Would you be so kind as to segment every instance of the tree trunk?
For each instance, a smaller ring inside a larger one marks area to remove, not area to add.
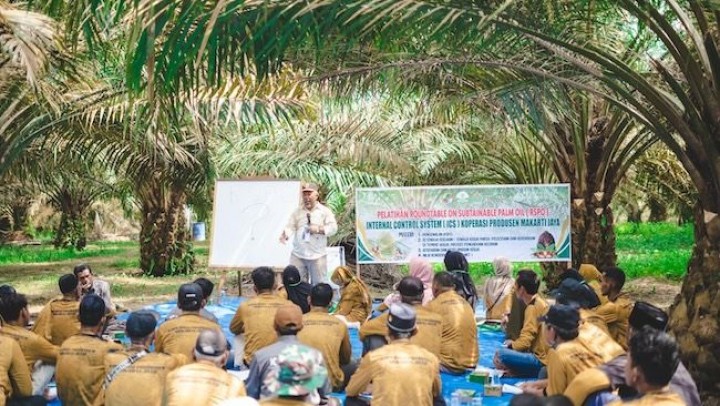
[[[93,200],[83,197],[83,193],[67,188],[62,188],[53,199],[53,206],[61,212],[61,216],[60,223],[56,231],[53,243],[56,248],[74,247],[76,249],[81,250],[85,248],[87,243],[86,234],[86,215],[92,201]]]
[[[168,187],[158,180],[154,180],[144,192],[142,207],[142,213],[143,217],[140,234],[140,265],[145,275],[160,276],[189,273],[193,270],[195,259],[185,226],[184,206],[186,201],[186,195],[183,189],[178,186]]]
[[[720,356],[720,271],[720,216],[716,215],[706,221],[705,212],[698,206],[695,211],[695,244],[681,290],[670,309],[670,328],[677,338],[681,351],[681,358],[691,373],[701,392],[720,393]]]

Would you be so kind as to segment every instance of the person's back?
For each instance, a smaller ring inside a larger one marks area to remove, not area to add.
[[[209,303],[212,294],[214,289],[214,285],[209,279],[202,277],[196,279],[192,282],[200,286],[203,292],[203,296],[206,303]],[[204,318],[215,323],[219,323],[219,322],[216,316],[203,307],[199,310],[199,315]],[[178,307],[174,307],[169,314],[166,319],[167,320],[177,317],[183,314],[183,310]]]
[[[9,337],[0,336],[0,405],[5,405],[8,400],[12,397],[26,397],[32,395],[32,383],[29,371],[21,350],[19,344]]]
[[[625,353],[625,350],[604,331],[594,324],[585,322],[580,323],[578,339],[588,348],[592,349],[602,357],[602,363],[608,362],[617,357]]]
[[[50,364],[55,364],[57,357],[59,348],[51,343],[43,337],[31,331],[26,328],[29,320],[29,311],[27,307],[27,300],[24,295],[16,293],[4,299],[3,305],[0,309],[0,314],[5,322],[0,330],[0,335],[11,338],[19,344],[24,356],[29,369],[32,372],[34,364],[39,361]]]
[[[341,296],[335,314],[344,317],[348,323],[363,323],[368,317],[372,309],[372,300],[367,287],[361,279],[348,268],[344,266],[339,266],[334,271],[331,278],[332,282],[341,287]]]
[[[59,282],[59,287],[63,297],[52,299],[43,309],[38,316],[32,331],[43,337],[54,345],[59,346],[69,337],[79,333],[80,329],[80,322],[78,321],[79,305],[77,294],[78,281],[75,275],[69,274],[60,277]]]
[[[443,317],[418,303],[413,305],[417,314],[417,318],[416,322],[418,331],[416,335],[410,338],[410,342],[423,348],[440,358],[443,328]],[[359,331],[359,335],[361,340],[370,335],[377,335],[385,337],[388,331],[387,324],[389,314],[386,312],[375,318],[364,323]]]

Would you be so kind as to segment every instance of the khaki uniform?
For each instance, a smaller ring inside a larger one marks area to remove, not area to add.
[[[184,355],[178,354],[172,356],[160,353],[149,353],[121,371],[99,397],[95,405],[120,406],[133,406],[138,405],[157,406],[161,405],[165,380],[169,372],[184,364],[188,361]],[[129,357],[138,353],[142,348],[135,348],[127,351],[111,352],[105,358],[104,365],[105,377],[118,365],[126,361]]]
[[[463,372],[467,369],[475,367],[478,361],[479,351],[477,336],[477,329],[473,310],[465,299],[458,295],[455,291],[451,290],[441,294],[428,304],[428,309],[441,316],[443,321],[440,354],[439,358],[442,365],[454,371]]]
[[[36,362],[41,361],[50,364],[55,364],[57,359],[59,347],[52,344],[41,336],[22,327],[10,325],[4,325],[0,331],[0,335],[11,338],[19,344],[27,364],[30,371],[32,371]]]
[[[597,368],[590,368],[576,375],[565,390],[563,394],[571,400],[574,406],[582,406],[590,395],[599,391],[612,388],[610,380],[605,372]]]
[[[347,396],[357,396],[365,390],[368,384],[372,382],[373,404],[388,406],[408,405],[417,406],[432,406],[433,398],[439,395],[441,391],[441,383],[439,373],[439,361],[432,353],[405,340],[393,342],[369,353],[363,357],[356,372],[352,377],[346,389]]]
[[[541,324],[536,320],[547,313],[549,307],[546,301],[539,296],[535,296],[526,307],[524,315],[524,323],[522,329],[518,338],[512,342],[511,349],[522,352],[532,352],[542,364],[547,365],[547,355],[548,347],[543,332]]]
[[[597,352],[602,357],[603,363],[609,362],[619,356],[625,354],[625,350],[604,331],[599,328],[594,324],[590,323],[581,323],[579,330],[579,338],[590,348]]]
[[[579,309],[580,318],[584,323],[589,324],[587,323],[594,325],[607,334],[610,335],[608,327],[603,318],[599,315],[593,310],[587,309]]]
[[[79,302],[75,300],[70,300],[62,298],[58,298],[50,301],[43,309],[39,315],[32,331],[43,337],[54,345],[59,346],[68,338],[80,332],[79,311]]]
[[[269,293],[263,293],[241,304],[237,310],[230,324],[230,331],[236,335],[241,334],[245,334],[245,349],[244,362],[249,366],[255,352],[260,349],[275,342],[278,337],[274,328],[274,319],[277,308],[287,304],[292,304],[292,302]]]
[[[660,391],[652,392],[647,393],[638,399],[626,402],[617,401],[609,404],[611,406],[627,405],[638,406],[675,406],[686,405],[681,396],[676,393],[671,391],[668,388]]]
[[[177,317],[170,320],[165,321],[157,330],[155,342],[155,351],[170,354],[181,354],[189,359],[193,359],[195,345],[198,336],[201,331],[206,329],[215,330],[220,330],[220,326],[195,312],[193,313],[184,313]]]
[[[419,304],[413,306],[416,312],[416,325],[418,331],[416,335],[410,338],[410,342],[423,348],[440,357],[441,342],[443,329],[443,318],[438,314],[431,311]],[[381,315],[364,323],[360,329],[359,334],[361,340],[370,335],[379,335],[384,337],[388,337],[388,331],[387,322],[390,314],[386,312]]]
[[[103,380],[105,376],[104,361],[106,355],[111,351],[122,351],[122,345],[106,341],[94,335],[78,334],[67,339],[60,348],[56,369],[58,395],[64,405],[78,406],[83,405],[93,405],[100,393]]]
[[[290,399],[284,399],[276,398],[274,399],[270,399],[264,400],[259,402],[260,405],[267,406],[311,406],[313,404],[302,401]]]
[[[246,395],[245,385],[241,381],[214,365],[202,361],[183,366],[174,370],[167,375],[165,386],[165,394],[163,400],[163,405],[174,406],[197,405],[215,406],[227,399]]]
[[[600,306],[595,309],[598,316],[602,317],[608,328],[611,337],[627,351],[627,334],[629,322],[629,317],[634,304],[627,293],[621,293],[616,299]]]
[[[344,379],[344,374],[340,366],[350,363],[351,357],[351,348],[348,330],[346,324],[336,317],[329,315],[326,311],[313,309],[308,313],[303,316],[303,328],[297,335],[298,340],[305,345],[312,347],[320,351],[324,358],[330,380],[333,386],[337,388],[342,386]]]
[[[598,269],[594,265],[588,264],[581,264],[578,271],[583,278],[589,286],[593,289],[602,305],[608,302],[607,296],[602,295],[602,291],[600,283],[601,276],[602,276]]]
[[[514,293],[511,292],[502,297],[497,303],[492,302],[488,303],[486,298],[485,303],[486,308],[492,307],[489,312],[486,312],[486,319],[493,320],[500,320],[507,314],[511,312],[512,302],[515,296]]]
[[[371,309],[371,303],[364,303],[365,293],[363,289],[359,283],[352,281],[343,289],[337,309],[335,313],[346,317],[349,322],[358,322],[363,323],[369,316]]]
[[[25,397],[32,395],[32,384],[30,372],[28,368],[19,345],[16,341],[10,338],[0,336],[0,405],[4,405],[12,396]]]

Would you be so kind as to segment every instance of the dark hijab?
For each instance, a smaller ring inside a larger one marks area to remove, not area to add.
[[[444,258],[444,263],[446,270],[454,276],[456,289],[457,293],[467,300],[473,309],[474,310],[477,294],[475,286],[469,274],[469,265],[464,254],[456,251],[447,251]]]
[[[310,311],[310,307],[308,300],[312,287],[309,283],[302,281],[299,270],[294,265],[288,265],[284,270],[282,276],[283,285],[287,293],[288,299],[295,304],[300,307],[303,313],[306,313]]]

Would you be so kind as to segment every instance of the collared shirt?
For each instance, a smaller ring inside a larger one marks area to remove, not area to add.
[[[476,366],[479,356],[478,352],[477,329],[473,310],[465,299],[452,290],[443,293],[433,299],[427,307],[433,312],[440,315],[443,319],[440,354],[439,358],[442,365],[454,371],[461,372]]]
[[[580,320],[585,323],[594,325],[604,332],[610,337],[610,333],[607,325],[602,317],[596,313],[596,311],[592,309],[583,309],[579,309]]]
[[[598,306],[595,310],[598,316],[602,317],[608,328],[611,337],[627,351],[627,334],[629,323],[629,316],[632,310],[634,304],[627,293],[621,293],[614,301],[610,301],[602,305]]]
[[[365,390],[368,384],[372,381],[373,404],[388,406],[410,405],[417,406],[432,406],[434,397],[441,393],[441,383],[439,373],[439,362],[436,356],[428,351],[405,340],[393,342],[366,354],[362,359],[357,370],[351,379],[346,389],[346,395],[351,396],[357,396]]]
[[[220,326],[216,323],[210,321],[202,317],[196,312],[186,312],[177,317],[166,321],[157,329],[155,344],[155,351],[170,354],[180,354],[184,355],[189,359],[193,359],[194,350],[197,338],[201,331],[206,329],[215,330],[220,330]]]
[[[111,314],[115,314],[115,307],[112,301],[110,291],[110,285],[107,281],[101,280],[93,276],[93,281],[90,288],[85,290],[80,286],[78,286],[78,292],[81,301],[86,294],[95,294],[101,297],[105,303],[106,308],[106,312]]]
[[[337,231],[337,223],[334,215],[329,208],[317,202],[315,206],[309,211],[303,206],[298,207],[291,216],[285,228],[285,235],[289,238],[293,235],[293,254],[299,258],[303,259],[312,260],[317,259],[326,255],[327,241],[328,237],[334,235]],[[324,230],[324,234],[309,234],[306,228],[310,225],[315,225],[322,226]]]
[[[245,387],[241,381],[220,368],[205,362],[197,362],[177,368],[167,375],[162,405],[173,406],[199,405],[212,406],[217,406],[225,400],[246,395]]]
[[[602,390],[611,390],[612,386],[608,377],[603,371],[598,368],[589,368],[576,375],[566,388],[563,394],[571,400],[574,405],[584,405],[588,397],[592,394]]]
[[[333,387],[340,387],[344,379],[344,374],[340,366],[350,363],[351,357],[351,348],[348,329],[345,323],[335,316],[329,315],[325,309],[313,309],[303,316],[303,328],[298,334],[298,340],[305,345],[318,349],[322,354],[327,365],[329,377]]]
[[[628,405],[637,406],[679,406],[686,405],[682,397],[668,388],[665,388],[661,390],[647,393],[637,399],[625,402],[619,401],[610,403],[610,406]]]
[[[583,327],[580,328],[581,332],[577,338],[560,344],[548,351],[547,359],[548,385],[546,391],[548,396],[563,394],[569,385],[578,374],[588,369],[596,367],[613,358],[613,345],[622,352],[621,348],[595,326],[591,324],[585,323],[589,333],[582,334]],[[604,335],[606,340],[605,344],[599,346],[596,340],[599,335]]]
[[[373,305],[367,301],[365,297],[365,292],[358,281],[353,280],[346,286],[342,290],[341,296],[335,314],[345,316],[349,322],[364,322],[370,314]]]
[[[0,335],[11,338],[19,344],[27,364],[30,371],[32,371],[35,363],[39,360],[49,364],[55,364],[57,359],[59,347],[52,344],[46,339],[39,335],[22,327],[6,324],[0,330]]]
[[[537,321],[538,317],[544,316],[547,312],[549,307],[546,301],[541,297],[536,295],[528,304],[525,309],[523,327],[517,339],[512,341],[511,348],[514,350],[524,352],[532,352],[538,359],[541,363],[546,364],[547,351],[548,347],[544,335],[541,324]]]
[[[416,311],[416,320],[417,334],[410,338],[410,342],[423,348],[440,357],[441,344],[443,328],[443,317],[435,313],[419,304],[412,305]],[[389,312],[385,312],[379,316],[364,323],[361,327],[359,333],[361,340],[370,335],[379,335],[384,337],[388,336],[388,329],[387,324],[389,316]]]
[[[312,404],[304,401],[292,399],[275,398],[273,399],[268,399],[260,401],[259,404],[265,406],[313,406]]]
[[[98,405],[104,404],[108,406],[133,406],[138,405],[157,406],[161,404],[166,377],[171,371],[187,363],[188,359],[183,355],[177,354],[172,356],[160,353],[148,353],[131,365],[125,368],[118,374],[114,378],[110,384],[98,398]],[[106,356],[104,362],[104,372],[106,376],[118,365],[124,362],[130,357],[140,352],[143,348],[133,348],[125,351],[110,352]]]
[[[249,365],[255,352],[258,350],[275,342],[277,337],[274,327],[274,320],[275,314],[278,308],[291,302],[270,293],[263,293],[242,303],[238,308],[230,324],[230,331],[234,334],[245,334],[245,349],[244,362]]]
[[[206,309],[202,307],[199,312],[200,316],[208,320],[219,324],[217,317]],[[176,307],[167,315],[166,321],[180,316],[184,312],[180,308]]]
[[[59,346],[68,338],[80,332],[79,309],[79,301],[72,299],[66,299],[61,297],[52,300],[43,308],[38,317],[32,331],[43,337],[54,345]]]
[[[0,404],[4,405],[8,399],[13,396],[17,396],[24,397],[32,395],[32,385],[31,376],[19,345],[16,341],[8,337],[0,336],[0,368]]]
[[[58,395],[63,404],[76,406],[85,405],[93,405],[99,395],[105,374],[104,363],[105,356],[111,351],[120,351],[123,347],[118,344],[106,341],[94,335],[78,334],[67,339],[60,348],[56,371]]]

